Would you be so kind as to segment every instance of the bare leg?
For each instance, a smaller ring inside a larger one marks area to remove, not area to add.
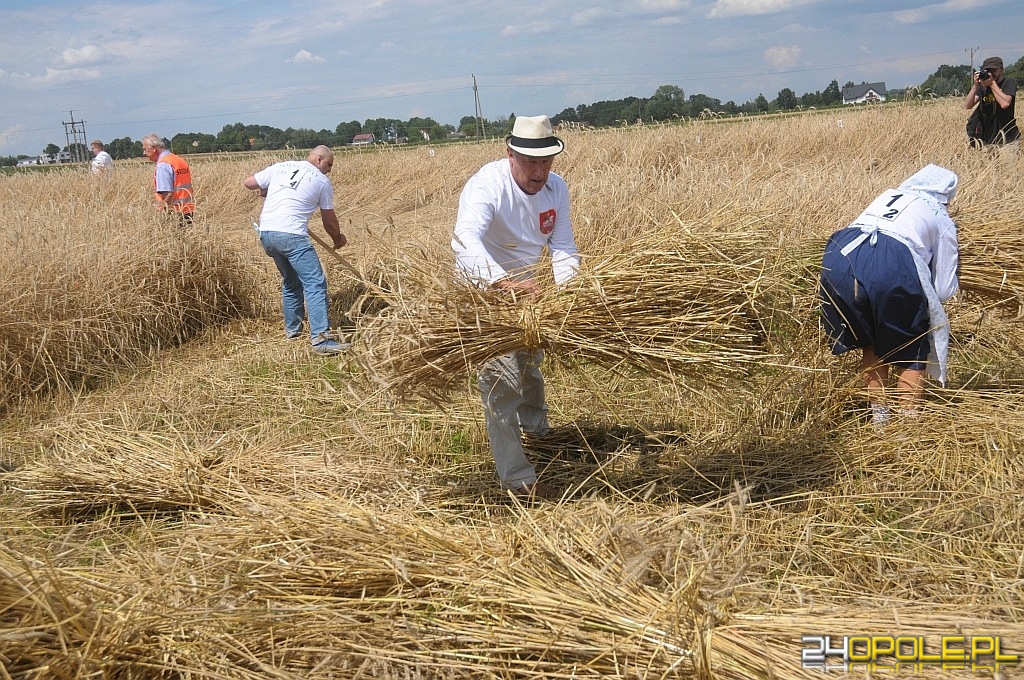
[[[867,391],[870,403],[874,405],[886,406],[886,393],[889,371],[889,366],[881,361],[872,349],[865,347],[860,365],[860,369]]]
[[[887,395],[889,372],[889,366],[881,361],[872,349],[864,348],[860,368],[870,403],[872,425],[878,428],[884,427],[891,418],[891,410],[887,403]]]
[[[913,411],[921,401],[923,396],[924,387],[925,371],[917,369],[897,368],[897,387],[896,397],[897,405],[901,410]]]

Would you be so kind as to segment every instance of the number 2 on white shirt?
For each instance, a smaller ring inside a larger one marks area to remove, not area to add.
[[[876,199],[865,212],[870,215],[890,221],[895,221],[903,210],[904,210],[918,197],[896,192],[884,194]]]

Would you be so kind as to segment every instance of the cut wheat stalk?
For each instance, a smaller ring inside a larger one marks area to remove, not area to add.
[[[586,259],[579,275],[564,287],[548,286],[538,300],[523,299],[442,276],[425,258],[404,258],[403,271],[382,315],[364,318],[361,329],[364,362],[382,385],[402,396],[414,393],[441,395],[463,381],[468,372],[495,357],[521,350],[541,349],[562,363],[584,362],[609,368],[639,370],[707,384],[742,373],[755,365],[779,361],[766,340],[766,327],[780,310],[779,300],[790,300],[786,278],[771,270],[778,266],[765,255],[763,232],[725,232],[690,236],[655,234],[622,245],[619,251]]]

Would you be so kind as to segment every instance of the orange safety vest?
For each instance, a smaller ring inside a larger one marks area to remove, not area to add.
[[[194,213],[195,205],[193,198],[192,183],[190,169],[186,161],[173,153],[169,153],[156,161],[169,163],[174,172],[174,178],[170,204],[172,210],[186,214]],[[155,193],[155,198],[158,205],[164,205],[163,199],[159,193]],[[156,185],[156,178],[154,173],[154,188]]]

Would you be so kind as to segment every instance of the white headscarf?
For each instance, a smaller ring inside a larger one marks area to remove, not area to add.
[[[954,172],[934,164],[929,164],[914,174],[900,185],[898,189],[916,193],[945,205],[952,201],[957,191],[958,177]]]

